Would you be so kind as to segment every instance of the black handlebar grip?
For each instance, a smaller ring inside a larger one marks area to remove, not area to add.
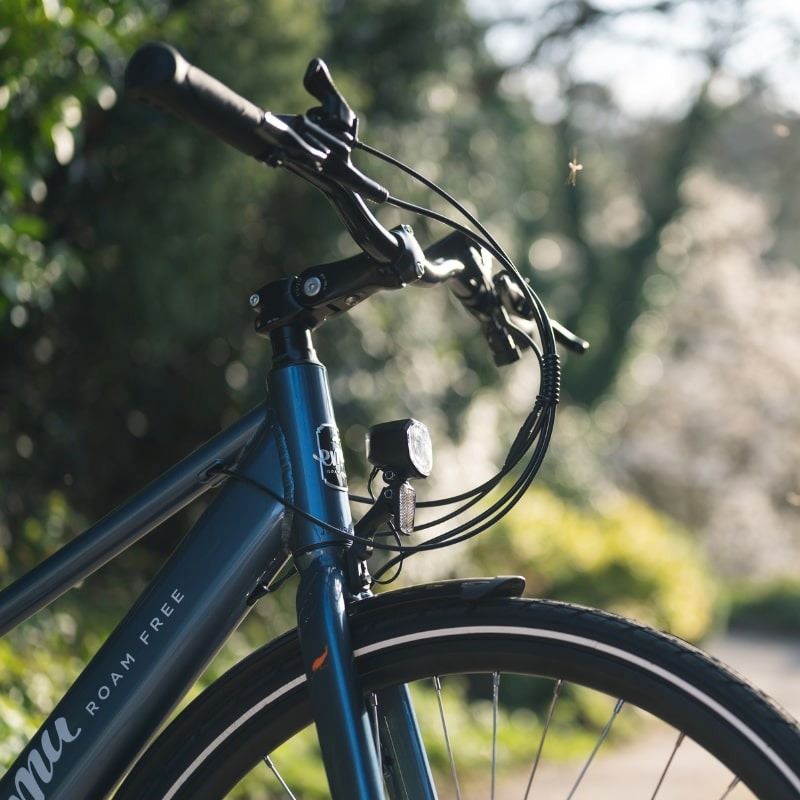
[[[259,158],[266,154],[272,147],[259,131],[265,112],[217,80],[185,60],[177,50],[163,43],[153,42],[138,49],[129,62],[125,74],[125,91],[137,99],[173,113],[209,130],[222,140],[248,155]]]

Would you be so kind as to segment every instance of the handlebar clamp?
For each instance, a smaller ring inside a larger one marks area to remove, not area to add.
[[[409,225],[403,225],[391,231],[397,243],[397,254],[393,262],[380,262],[363,253],[347,259],[306,269],[300,275],[271,282],[250,296],[250,304],[259,314],[255,327],[259,334],[266,335],[281,327],[297,324],[312,330],[329,318],[348,311],[368,297],[381,290],[399,289],[421,278],[425,269],[425,257]]]

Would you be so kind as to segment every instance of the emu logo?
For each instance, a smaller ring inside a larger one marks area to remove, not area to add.
[[[316,434],[318,453],[313,456],[320,464],[323,482],[329,487],[345,491],[347,490],[347,480],[344,465],[344,459],[338,431],[333,425],[323,424],[317,428]]]
[[[41,738],[40,749],[32,748],[28,756],[27,765],[18,769],[14,776],[14,786],[16,794],[11,796],[8,800],[45,800],[45,795],[40,787],[40,783],[47,785],[51,782],[54,772],[54,767],[61,757],[64,744],[71,743],[80,736],[82,728],[78,728],[74,734],[70,732],[66,719],[62,717],[56,719],[53,725],[55,737],[51,736],[51,731],[45,731]]]

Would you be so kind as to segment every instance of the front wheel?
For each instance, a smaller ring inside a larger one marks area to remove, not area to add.
[[[391,593],[355,605],[351,619],[357,662],[365,694],[393,685],[410,684],[440,798],[618,798],[624,796],[787,800],[800,797],[800,731],[795,723],[737,675],[686,643],[613,615],[563,603],[507,598],[471,601],[454,598],[428,603],[418,594],[413,602],[393,601]],[[328,796],[308,770],[303,731],[312,722],[296,632],[291,632],[250,656],[193,702],[163,733],[140,760],[116,796],[120,800],[217,800],[221,798],[312,798]]]

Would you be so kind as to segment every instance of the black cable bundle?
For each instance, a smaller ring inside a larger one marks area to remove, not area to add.
[[[356,146],[402,170],[443,198],[468,219],[478,232],[444,215],[427,208],[389,196],[387,203],[440,222],[466,235],[477,245],[493,255],[518,285],[530,304],[539,335],[541,347],[531,338],[530,343],[539,363],[541,377],[539,390],[534,405],[517,434],[501,469],[491,478],[473,489],[452,497],[418,503],[418,508],[440,508],[460,504],[457,508],[414,527],[415,532],[429,530],[462,515],[488,496],[530,454],[511,486],[490,506],[466,521],[421,543],[404,546],[395,530],[381,531],[375,536],[395,538],[395,544],[365,538],[330,524],[305,511],[267,487],[231,469],[219,468],[220,473],[239,479],[260,490],[303,518],[343,538],[396,554],[375,572],[376,582],[388,583],[397,578],[405,558],[415,553],[439,549],[468,540],[496,524],[523,496],[538,472],[550,442],[560,390],[560,366],[551,323],[540,300],[501,246],[475,216],[439,186],[400,161],[359,141]],[[378,580],[396,565],[399,569],[387,582]],[[351,495],[355,502],[372,503],[371,499]]]
[[[531,342],[539,361],[541,377],[539,392],[533,407],[516,436],[502,467],[496,475],[474,489],[453,497],[418,503],[419,508],[451,506],[461,502],[459,507],[439,517],[416,526],[414,531],[423,531],[443,524],[463,514],[489,495],[530,451],[530,457],[511,487],[489,507],[467,521],[420,544],[406,546],[376,572],[378,578],[412,553],[448,546],[471,538],[497,523],[519,500],[533,481],[541,465],[551,437],[560,390],[560,365],[550,322],[542,303],[501,246],[473,214],[442,188],[402,162],[359,141],[356,147],[399,168],[446,200],[474,225],[479,233],[435,211],[389,196],[387,203],[443,223],[467,235],[474,243],[490,252],[513,278],[530,303],[542,346],[540,350],[535,341]]]

